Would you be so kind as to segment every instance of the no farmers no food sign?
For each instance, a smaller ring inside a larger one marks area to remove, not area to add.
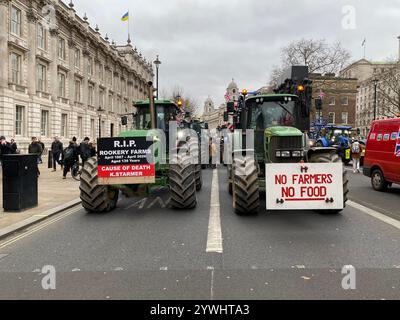
[[[343,189],[343,163],[293,163],[291,164],[266,164],[266,200],[267,210],[340,210],[344,208]]]
[[[148,162],[148,159],[152,159],[152,147],[153,141],[147,141],[147,137],[131,137],[127,138],[102,138],[98,139],[98,181],[100,185],[130,184],[155,183],[155,164]]]

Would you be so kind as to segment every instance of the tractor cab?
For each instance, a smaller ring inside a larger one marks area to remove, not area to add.
[[[267,162],[283,162],[287,161],[300,160],[303,155],[303,132],[298,129],[302,127],[302,119],[301,110],[299,107],[299,99],[296,95],[274,94],[268,95],[252,96],[246,100],[246,106],[242,113],[242,120],[247,121],[246,129],[254,130],[254,146],[257,158],[261,159],[265,158]],[[282,159],[281,154],[277,158],[278,152],[285,151],[284,155],[290,155]]]
[[[155,100],[155,113],[156,121],[155,128],[163,130],[167,132],[169,131],[169,121],[177,121],[178,115],[182,112],[173,101],[165,100]],[[152,128],[151,121],[151,114],[148,100],[135,102],[135,105],[137,112],[133,114],[133,130],[149,130]]]

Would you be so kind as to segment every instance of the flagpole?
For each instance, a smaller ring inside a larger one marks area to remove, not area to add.
[[[128,9],[128,37],[130,40],[130,13]]]

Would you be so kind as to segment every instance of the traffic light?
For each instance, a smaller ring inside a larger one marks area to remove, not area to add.
[[[228,122],[229,121],[229,117],[228,112],[224,112],[224,122]]]
[[[315,106],[316,110],[322,110],[322,99],[318,98],[316,99],[315,100]]]

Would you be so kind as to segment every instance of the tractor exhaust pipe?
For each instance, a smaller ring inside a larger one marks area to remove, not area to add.
[[[156,129],[156,116],[154,98],[154,89],[152,81],[150,81],[148,82],[149,90],[149,101],[150,109],[151,125],[151,129]]]

